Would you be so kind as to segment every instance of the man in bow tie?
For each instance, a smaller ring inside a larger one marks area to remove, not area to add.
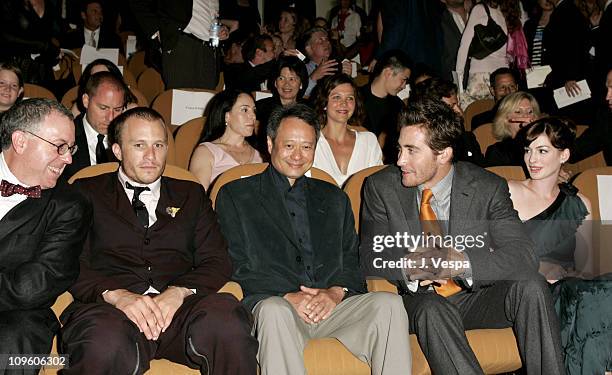
[[[168,148],[167,132],[162,117],[152,109],[139,107],[125,112],[114,120],[110,132],[113,152],[120,162],[119,171],[79,180],[75,183],[93,204],[94,218],[81,258],[81,274],[70,291],[76,300],[61,317],[63,324],[60,352],[69,354],[70,366],[62,374],[143,374],[149,367],[149,362],[155,358],[165,358],[212,375],[256,374],[257,341],[250,335],[251,327],[249,314],[231,294],[215,293],[230,279],[231,267],[226,247],[209,200],[200,184],[163,176]]]
[[[91,221],[91,208],[83,196],[67,187],[55,188],[57,180],[64,168],[72,162],[72,154],[76,151],[74,126],[71,113],[55,101],[44,99],[29,99],[17,104],[4,114],[0,122],[0,137],[2,148],[0,161],[0,373],[7,369],[18,370],[20,374],[37,374],[39,369],[11,368],[3,355],[22,355],[50,353],[53,337],[59,328],[59,323],[50,308],[58,296],[67,290],[79,275],[78,259],[86,233]]]

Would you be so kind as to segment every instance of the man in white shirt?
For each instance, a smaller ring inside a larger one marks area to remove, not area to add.
[[[57,297],[68,289],[79,274],[78,257],[91,220],[91,208],[83,196],[67,187],[55,188],[57,180],[65,166],[72,162],[71,155],[76,149],[72,114],[56,101],[44,99],[30,99],[20,102],[4,113],[0,122],[0,136],[2,147],[0,158],[0,282],[0,372],[16,370],[21,374],[38,374],[38,368],[27,369],[4,355],[28,356],[50,353],[53,337],[60,327],[57,319],[50,308]]]
[[[124,111],[126,104],[126,86],[122,81],[110,72],[99,72],[91,76],[86,86],[85,93],[82,98],[86,111],[75,119],[76,144],[80,147],[78,151],[74,156],[74,161],[64,172],[62,177],[67,180],[79,170],[85,167],[116,160],[109,147],[108,130],[112,120]]]
[[[156,111],[138,106],[115,119],[112,150],[121,164],[119,171],[79,180],[75,183],[91,202],[94,210],[94,224],[90,229],[81,257],[79,278],[70,290],[75,299],[62,316],[63,327],[60,351],[71,356],[70,368],[63,370],[62,374],[117,374],[146,372],[152,359],[163,358],[199,369],[203,374],[228,375],[256,374],[257,341],[252,337],[249,314],[232,295],[217,292],[229,279],[231,268],[226,246],[208,197],[200,184],[161,176],[167,163],[168,138],[163,119]]]

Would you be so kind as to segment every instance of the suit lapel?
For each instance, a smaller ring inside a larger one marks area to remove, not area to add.
[[[449,232],[452,236],[456,233],[461,233],[465,225],[475,192],[475,188],[472,186],[473,178],[463,167],[463,163],[459,162],[455,164],[455,174],[453,178],[451,194],[449,221]]]
[[[84,128],[83,118],[84,114],[82,114],[75,119],[75,142],[78,147],[77,153],[73,156],[73,164],[75,172],[84,167],[91,165],[88,145],[86,136]]]
[[[117,213],[118,218],[128,224],[133,226],[141,231],[145,230],[138,220],[126,193],[118,177],[118,172],[110,174],[109,186],[103,191],[108,192],[109,196],[104,201],[113,203],[113,211],[111,212]]]
[[[8,212],[0,221],[0,242],[2,240],[14,231],[22,229],[25,224],[30,220],[34,218],[38,218],[41,216],[41,212],[46,208],[52,195],[52,189],[44,189],[42,191],[41,198],[36,199],[34,198],[28,198],[24,201],[20,203]]]
[[[182,208],[184,205],[187,197],[181,189],[172,189],[169,187],[170,181],[165,177],[161,177],[160,196],[156,209],[156,221],[150,229],[160,230],[172,220],[173,216],[168,212],[168,208]]]
[[[291,224],[291,220],[283,203],[278,193],[276,193],[276,186],[273,184],[270,167],[260,175],[260,200],[262,208],[270,218],[269,221],[278,227],[292,244],[297,248],[299,248],[295,234]]]
[[[403,211],[405,220],[406,220],[408,229],[410,233],[417,234],[421,232],[419,217],[419,211],[417,205],[417,195],[418,189],[415,187],[404,187],[401,182],[401,177],[400,180],[393,184],[394,186],[394,190]]]

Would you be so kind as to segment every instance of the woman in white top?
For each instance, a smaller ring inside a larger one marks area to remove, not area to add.
[[[238,90],[226,90],[216,94],[209,102],[206,109],[206,121],[200,139],[200,143],[194,151],[190,162],[189,169],[207,190],[216,177],[225,171],[237,165],[262,162],[260,154],[248,141],[255,142],[253,135],[256,121],[255,108],[255,103],[250,93]]]
[[[322,127],[321,134],[317,143],[314,162],[313,166],[323,170],[332,176],[340,187],[351,175],[363,169],[382,164],[382,152],[377,139],[373,133],[365,131],[359,132],[349,129],[348,125],[361,125],[364,117],[363,106],[357,89],[351,78],[341,73],[326,78],[319,83],[313,93],[315,111],[318,113]]]
[[[485,25],[489,22],[485,7],[485,3],[488,8],[493,21],[498,24],[509,38],[514,30],[522,27],[522,23],[528,18],[518,0],[485,0],[475,5],[472,10],[462,36],[456,62],[456,70],[461,76],[468,75],[468,83],[466,91],[461,96],[461,106],[464,110],[472,102],[479,99],[491,98],[488,84],[490,73],[501,67],[509,67],[509,61],[507,55],[507,43],[481,60],[468,57],[468,51],[474,35],[475,25]],[[465,70],[468,59],[470,64],[468,72]]]

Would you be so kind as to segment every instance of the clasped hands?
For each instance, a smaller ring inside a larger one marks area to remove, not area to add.
[[[325,289],[309,288],[304,286],[300,286],[300,291],[285,294],[283,298],[287,300],[294,308],[302,320],[309,324],[317,323],[328,318],[331,314],[333,310],[343,299],[345,292],[341,287],[336,286]]]
[[[124,289],[120,289],[109,291],[102,295],[105,301],[120,310],[135,324],[148,340],[157,340],[160,334],[166,331],[171,323],[175,313],[182,304],[185,297],[193,293],[188,288],[170,286],[162,293],[153,297],[146,295],[136,294]]]
[[[466,269],[465,265],[468,263],[465,254],[452,248],[422,247],[417,247],[414,252],[410,252],[404,256],[407,265],[404,269],[406,276],[411,280],[421,280],[420,285],[425,286],[432,283],[445,284],[446,280],[462,276]]]

